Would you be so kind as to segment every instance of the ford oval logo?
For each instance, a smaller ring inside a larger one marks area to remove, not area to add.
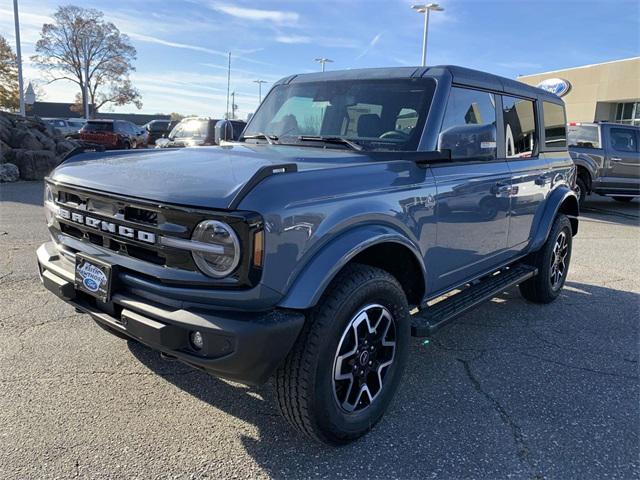
[[[541,81],[536,87],[554,94],[560,97],[564,96],[564,95],[570,91],[571,85],[568,81],[560,78],[552,78]]]
[[[88,289],[93,292],[96,292],[99,288],[99,284],[94,280],[90,278],[85,278],[83,281],[84,286]]]

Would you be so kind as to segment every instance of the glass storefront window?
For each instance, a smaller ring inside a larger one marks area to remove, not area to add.
[[[640,125],[640,102],[628,102],[624,103],[617,103],[615,123],[635,125]]]

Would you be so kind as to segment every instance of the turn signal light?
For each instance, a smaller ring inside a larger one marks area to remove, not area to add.
[[[261,230],[254,233],[253,264],[256,267],[262,267],[263,263],[264,255],[264,232],[265,231]]]

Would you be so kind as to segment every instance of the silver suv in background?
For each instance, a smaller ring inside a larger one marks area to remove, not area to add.
[[[609,196],[620,202],[628,202],[640,195],[640,152],[638,146],[640,139],[640,127],[613,123],[568,123],[568,130],[569,150],[572,158],[578,169],[578,175],[576,183],[576,188],[581,206],[587,195],[593,193]]]
[[[43,120],[55,128],[60,131],[63,136],[68,137],[77,134],[87,121],[85,119],[75,118],[71,119],[51,118],[43,118]]]

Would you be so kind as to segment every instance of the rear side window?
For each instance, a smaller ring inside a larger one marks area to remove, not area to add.
[[[637,152],[638,150],[637,141],[635,133],[633,130],[621,128],[611,128],[610,135],[612,148],[617,151],[624,152]]]
[[[600,149],[601,146],[599,130],[599,126],[595,125],[572,125],[570,124],[568,128],[568,143],[570,147]]]
[[[457,87],[453,87],[450,93],[438,140],[438,148],[451,150],[452,160],[492,160],[496,158],[496,121],[495,98],[493,94],[486,92]]]
[[[534,105],[533,101],[507,96],[503,96],[503,113],[505,133],[506,158],[526,158],[531,157],[534,153],[536,145],[536,135]]]
[[[560,105],[545,101],[543,104],[545,138],[545,147],[567,147],[566,134],[566,125],[564,108]]]

